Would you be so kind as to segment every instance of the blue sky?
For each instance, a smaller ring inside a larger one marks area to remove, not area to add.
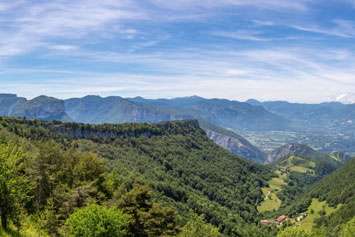
[[[43,94],[61,98],[78,97],[90,94],[106,96],[117,95],[125,97],[140,96],[151,98],[197,95],[209,98],[216,97],[242,101],[252,98],[263,100],[284,100],[302,102],[321,102],[342,92],[355,92],[355,0],[148,0],[144,1],[128,0],[1,0],[0,5],[0,92],[13,93],[30,98]]]

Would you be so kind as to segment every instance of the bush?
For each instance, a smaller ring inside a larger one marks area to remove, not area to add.
[[[114,208],[109,209],[103,206],[92,204],[82,209],[78,209],[71,215],[67,221],[67,224],[70,231],[74,236],[99,237],[108,236],[127,236],[127,229],[129,221],[129,216],[125,215],[122,211]]]

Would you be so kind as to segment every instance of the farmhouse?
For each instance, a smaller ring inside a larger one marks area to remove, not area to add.
[[[275,220],[275,224],[279,225],[283,223],[282,222],[286,220],[287,217],[284,215],[283,215],[279,217]]]
[[[270,226],[274,225],[278,225],[283,224],[281,223],[287,219],[288,218],[284,215],[283,215],[279,217],[275,220],[261,220],[261,224],[266,225],[270,225]]]

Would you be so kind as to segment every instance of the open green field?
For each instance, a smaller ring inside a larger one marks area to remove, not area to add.
[[[258,208],[258,211],[261,212],[276,210],[280,207],[281,203],[281,201],[276,195],[281,189],[283,184],[285,184],[284,180],[283,182],[284,175],[282,176],[281,177],[279,172],[274,172],[280,176],[276,178],[272,178],[268,183],[270,187],[266,188],[262,188],[263,194],[265,195],[265,199],[264,200]]]
[[[290,170],[293,171],[299,172],[302,173],[307,173],[308,170],[308,172],[312,172],[314,171],[310,169],[305,167],[299,166],[293,166],[295,167],[290,167]]]
[[[306,172],[314,173],[315,162],[309,161],[303,158],[296,156],[290,156],[288,159],[283,161],[279,166],[283,168],[288,168],[292,171],[294,171],[302,173],[308,173]]]
[[[342,206],[338,204],[337,208],[329,207],[326,201],[321,202],[317,199],[313,198],[315,199],[312,199],[312,202],[307,211],[307,217],[303,219],[300,223],[300,227],[305,229],[307,231],[311,231],[314,223],[314,219],[317,218],[321,217],[320,216],[319,212],[322,210],[323,210],[323,206],[327,216],[334,212]],[[313,214],[311,214],[311,212],[313,209]]]

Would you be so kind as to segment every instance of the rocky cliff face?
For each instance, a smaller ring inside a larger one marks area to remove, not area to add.
[[[2,94],[0,97],[0,115],[4,116],[17,117],[25,117],[29,119],[33,119],[46,120],[50,121],[53,120],[68,121],[72,121],[69,117],[65,112],[64,101],[50,97],[42,96],[29,100],[10,94]]]
[[[25,98],[17,97],[17,95],[15,94],[0,94],[0,115],[3,116],[12,116],[10,115],[14,112],[16,105],[23,103],[27,101]]]
[[[254,146],[245,139],[241,137],[239,138],[230,137],[207,129],[205,129],[207,136],[211,139],[217,144],[237,155],[257,163],[262,163],[265,161],[266,155],[256,147]]]
[[[106,138],[114,139],[117,138],[138,137],[145,136],[143,137],[160,136],[168,133],[177,134],[182,134],[187,133],[198,130],[204,132],[199,126],[198,120],[181,120],[179,121],[174,121],[164,122],[153,124],[142,123],[116,124],[89,125],[85,124],[60,123],[55,125],[52,124],[44,126],[51,130],[65,136],[82,139]]]
[[[269,153],[269,154],[265,163],[271,163],[276,161],[284,157],[292,155],[304,157],[303,156],[309,155],[313,153],[316,153],[316,151],[309,147],[305,145],[301,144],[287,144]]]

